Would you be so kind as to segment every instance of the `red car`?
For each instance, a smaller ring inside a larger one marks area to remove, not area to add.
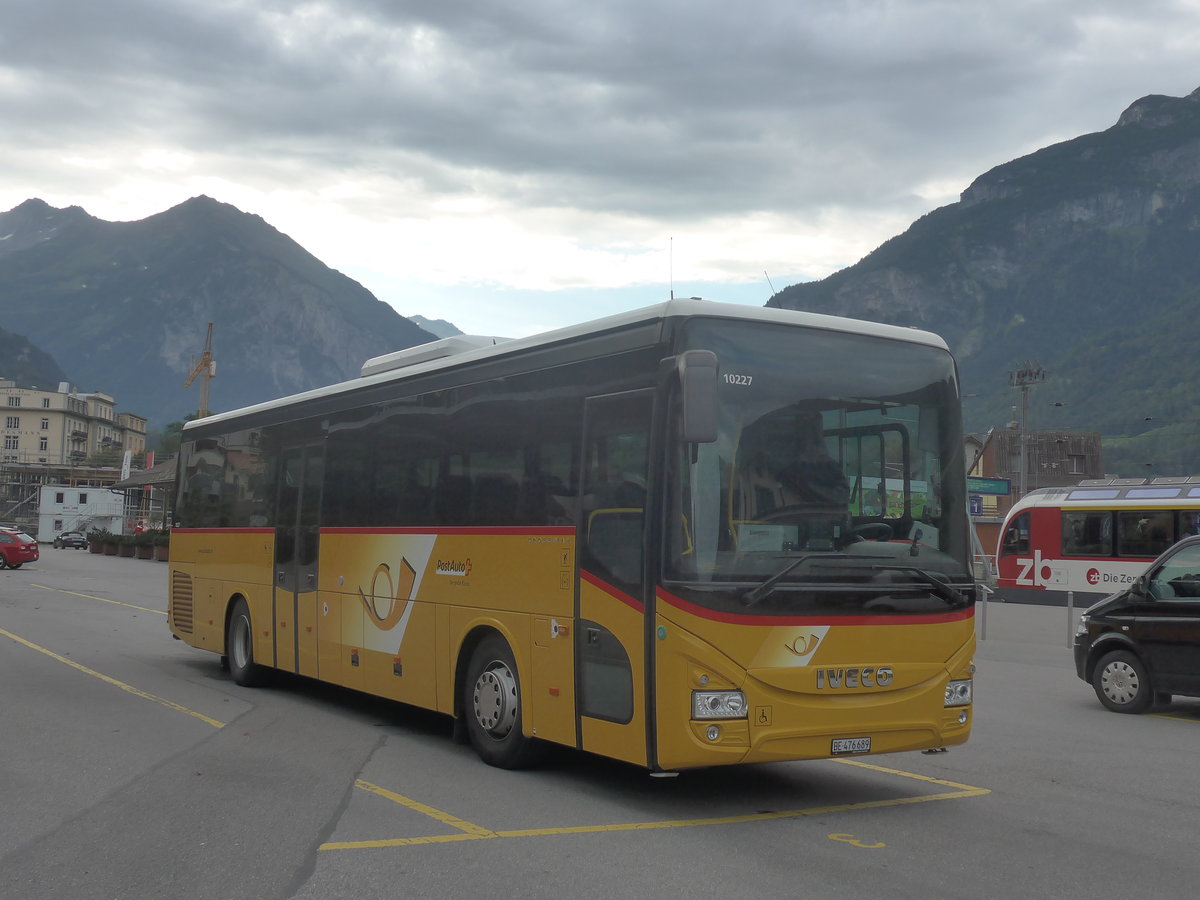
[[[8,567],[15,569],[27,562],[39,560],[39,548],[36,540],[27,534],[16,530],[0,529],[0,568]]]

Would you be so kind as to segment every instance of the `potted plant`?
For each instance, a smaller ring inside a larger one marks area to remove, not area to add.
[[[118,551],[118,544],[120,536],[104,529],[98,529],[93,532],[94,536],[91,540],[90,546],[95,547],[99,547],[101,552],[105,555],[117,555]]]
[[[91,554],[99,554],[103,552],[104,546],[104,536],[109,533],[101,529],[92,529],[87,534],[88,543],[87,548]]]
[[[135,535],[118,535],[117,546],[118,544],[118,555],[122,557],[133,557],[135,554]]]
[[[155,533],[154,548],[155,554],[154,558],[159,561],[169,561],[169,544],[170,532],[164,529]]]
[[[149,560],[154,558],[154,532],[148,530],[134,535],[132,540],[135,550],[136,558]]]

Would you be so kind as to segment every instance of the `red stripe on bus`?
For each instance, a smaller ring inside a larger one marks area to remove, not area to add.
[[[705,608],[687,601],[661,588],[656,592],[659,599],[674,607],[697,617],[730,624],[780,626],[814,624],[845,625],[936,624],[963,620],[974,617],[974,605],[963,610],[914,615],[894,615],[827,616],[823,615],[793,616],[777,616],[722,612]]]
[[[499,535],[574,536],[576,529],[570,526],[444,526],[440,527],[325,527],[320,529],[320,534],[385,534],[415,535],[434,534],[465,535]]]
[[[644,604],[633,597],[594,575],[581,569],[580,578],[640,613],[644,612]]]
[[[199,527],[173,527],[171,533],[200,534],[274,534],[276,529],[270,528],[233,527],[223,528]]]

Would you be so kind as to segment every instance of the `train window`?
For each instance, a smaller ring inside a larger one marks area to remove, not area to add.
[[[1133,510],[1118,512],[1118,556],[1156,557],[1174,543],[1174,532],[1173,513],[1168,510]]]
[[[1030,517],[1028,511],[1013,519],[1005,533],[1001,548],[1001,555],[1005,556],[1020,554],[1027,554],[1029,550],[1029,523]]]
[[[1092,556],[1112,556],[1112,512],[1106,511],[1064,511],[1062,515],[1063,531],[1062,537],[1063,555]]]

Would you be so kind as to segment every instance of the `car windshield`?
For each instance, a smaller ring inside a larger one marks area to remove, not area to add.
[[[946,584],[969,588],[963,455],[954,362],[941,348],[866,335],[787,327],[695,320],[686,332],[686,348],[714,350],[719,360],[719,424],[716,442],[676,446],[668,482],[668,531],[665,580],[668,587],[705,606],[771,612],[839,609],[854,613],[945,610],[961,592],[944,590]]]

